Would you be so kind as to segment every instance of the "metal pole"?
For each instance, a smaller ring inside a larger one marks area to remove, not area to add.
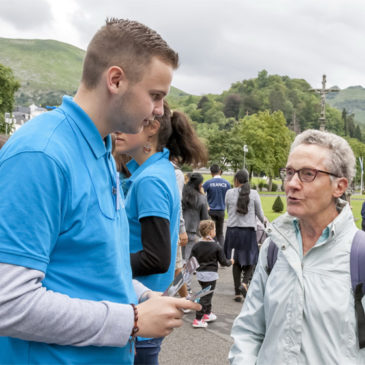
[[[243,169],[245,169],[245,158],[246,154],[248,151],[247,145],[244,145],[243,148],[244,156]]]
[[[361,170],[361,179],[360,194],[364,193],[363,192],[363,157],[359,157],[359,159]]]

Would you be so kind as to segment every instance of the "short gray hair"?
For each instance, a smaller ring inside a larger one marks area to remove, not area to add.
[[[298,146],[302,144],[312,144],[327,148],[329,149],[330,153],[329,164],[327,167],[330,171],[332,173],[338,176],[347,178],[350,185],[355,175],[356,169],[356,160],[353,152],[347,141],[343,138],[335,134],[328,132],[310,129],[309,129],[296,136],[296,137],[290,148],[290,153]]]

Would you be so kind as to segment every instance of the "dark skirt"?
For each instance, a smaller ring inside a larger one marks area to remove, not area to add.
[[[226,235],[225,238],[224,251],[227,258],[230,259],[231,255],[232,249],[235,249],[234,258],[235,262],[238,262],[241,266],[248,265],[256,265],[258,260],[259,250],[256,239],[256,231],[251,227],[227,227]]]

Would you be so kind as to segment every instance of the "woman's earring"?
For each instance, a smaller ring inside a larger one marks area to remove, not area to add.
[[[149,154],[151,152],[152,148],[152,146],[150,142],[146,142],[143,147],[143,151],[145,154]]]

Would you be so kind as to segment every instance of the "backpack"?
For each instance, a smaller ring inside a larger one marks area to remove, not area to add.
[[[354,295],[355,307],[355,311],[357,319],[358,337],[360,350],[365,347],[365,315],[361,300],[365,293],[365,232],[361,230],[358,230],[353,239],[351,248],[350,259],[350,271],[352,287]],[[269,276],[277,260],[278,250],[277,245],[270,239],[267,256],[267,264],[266,271]]]

